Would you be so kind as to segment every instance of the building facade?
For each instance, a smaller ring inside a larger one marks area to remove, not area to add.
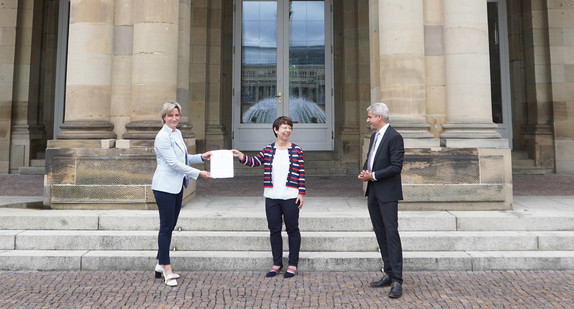
[[[534,163],[534,169],[545,173],[574,174],[574,42],[574,0],[310,0],[306,1],[204,0],[12,0],[0,2],[0,173],[16,173],[35,159],[46,159],[45,205],[55,208],[155,208],[150,186],[155,163],[152,140],[161,126],[159,112],[164,101],[177,100],[183,106],[181,129],[192,152],[233,148],[256,152],[273,139],[270,121],[279,115],[290,115],[295,121],[292,140],[305,149],[307,175],[356,175],[360,171],[368,146],[369,131],[365,123],[366,107],[379,100],[387,103],[391,112],[391,124],[405,137],[404,209],[507,209],[512,207],[512,156],[520,152]],[[236,166],[236,174],[261,173]],[[194,186],[186,190],[186,200],[194,198]]]

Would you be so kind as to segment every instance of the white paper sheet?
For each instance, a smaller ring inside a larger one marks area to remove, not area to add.
[[[233,154],[231,150],[212,150],[211,152],[212,154],[210,160],[210,172],[212,177],[217,178],[233,178],[234,176]]]

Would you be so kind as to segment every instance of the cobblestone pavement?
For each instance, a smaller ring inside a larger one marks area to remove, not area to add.
[[[160,279],[154,279],[152,271],[146,272],[138,271],[58,272],[0,271],[0,308],[165,308],[522,308],[573,308],[574,271],[492,271],[470,272],[408,272],[404,274],[405,283],[402,299],[391,299],[386,296],[388,288],[369,288],[369,282],[380,279],[381,272],[354,272],[334,273],[302,272],[292,279],[285,279],[281,276],[266,279],[263,272],[184,272],[176,288],[166,287]]]

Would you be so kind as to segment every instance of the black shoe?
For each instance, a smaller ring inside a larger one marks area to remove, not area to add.
[[[393,282],[391,288],[391,289],[388,295],[391,298],[400,298],[402,295],[402,286],[401,284],[397,282]]]
[[[391,285],[391,281],[389,277],[386,274],[383,278],[378,281],[372,282],[370,284],[371,287],[382,287]]]
[[[277,273],[283,268],[282,264],[281,266],[273,265],[271,269],[266,275],[266,277],[273,277],[277,275]]]

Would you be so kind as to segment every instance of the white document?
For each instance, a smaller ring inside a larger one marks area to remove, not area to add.
[[[234,173],[233,154],[231,150],[215,150],[210,152],[212,153],[210,160],[210,172],[212,177],[217,178],[234,178]]]

